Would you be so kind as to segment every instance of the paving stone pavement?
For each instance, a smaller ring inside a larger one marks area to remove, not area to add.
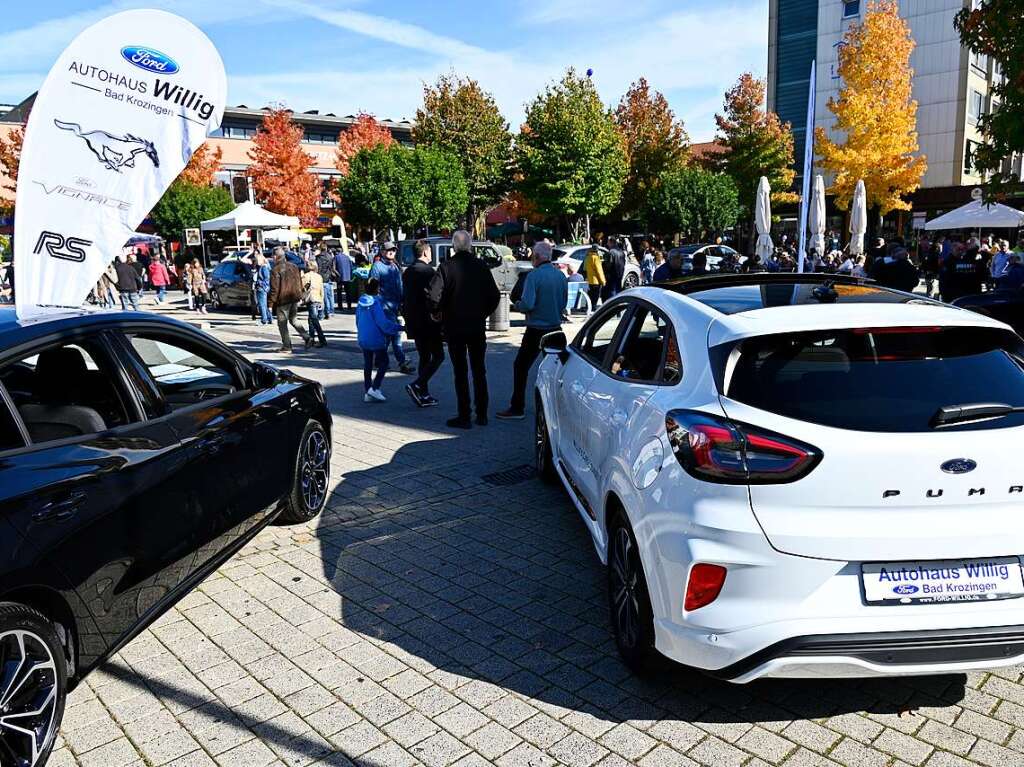
[[[334,419],[333,492],[326,511],[312,524],[269,528],[71,694],[52,767],[150,765],[245,767],[321,765],[507,767],[638,765],[642,767],[759,767],[1024,765],[1024,687],[1021,669],[936,677],[863,681],[766,681],[735,687],[675,668],[648,680],[635,677],[618,660],[606,621],[604,575],[580,520],[562,493],[532,478],[506,487],[489,484],[482,477],[531,461],[531,422],[501,423],[459,434],[443,427],[453,399],[447,363],[436,379],[441,408],[416,411],[401,390],[408,378],[389,373],[384,406],[361,401],[361,370],[350,316],[338,315],[326,324],[330,347],[284,357],[273,352],[278,339],[240,315],[210,315],[211,331],[250,357],[286,365],[325,384]],[[506,405],[518,330],[491,341],[492,409]]]

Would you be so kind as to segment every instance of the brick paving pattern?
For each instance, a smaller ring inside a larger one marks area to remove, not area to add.
[[[364,405],[351,317],[339,315],[326,324],[331,348],[283,358],[273,353],[276,338],[240,317],[214,317],[214,333],[253,358],[277,362],[324,382],[334,417],[333,493],[324,514],[310,525],[269,528],[70,695],[61,736],[50,763],[53,767],[144,765],[247,767],[311,765],[513,767],[638,765],[642,767],[819,767],[1024,766],[1024,687],[1021,669],[938,677],[857,681],[766,681],[735,687],[675,668],[648,680],[634,676],[619,662],[607,627],[604,576],[579,518],[562,493],[534,479],[497,487],[482,477],[531,462],[531,422],[502,423],[456,435],[442,426],[452,403],[449,365],[437,377],[441,408],[416,411],[401,390],[409,379],[391,373],[385,385],[389,404]],[[493,340],[490,367],[493,405],[504,407],[518,332]]]

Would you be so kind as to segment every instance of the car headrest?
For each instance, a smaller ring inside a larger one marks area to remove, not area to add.
[[[80,350],[70,347],[62,347],[47,350],[39,354],[36,366],[35,385],[36,395],[42,402],[73,402],[77,393],[87,376],[88,370],[85,359]]]

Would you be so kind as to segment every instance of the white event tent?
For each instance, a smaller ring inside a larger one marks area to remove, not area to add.
[[[980,200],[973,200],[954,210],[927,222],[924,228],[930,231],[964,229],[977,230],[994,228],[999,229],[1024,227],[1024,212],[998,203],[986,205]]]

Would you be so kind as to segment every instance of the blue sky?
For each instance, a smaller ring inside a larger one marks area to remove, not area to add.
[[[494,0],[485,3],[462,0],[204,0],[49,0],[4,4],[4,32],[0,32],[0,102],[16,103],[38,87],[58,53],[81,29],[111,13],[134,7],[158,7],[180,14],[200,26],[219,48],[228,72],[229,103],[256,106],[278,101],[296,110],[318,109],[343,115],[365,110],[382,118],[412,119],[425,83],[448,71],[471,75],[493,94],[514,130],[522,122],[525,103],[568,68],[591,69],[603,100],[614,105],[633,79],[643,76],[665,94],[695,142],[714,137],[714,112],[720,108],[724,91],[747,69],[763,77],[767,66],[767,0]],[[158,46],[158,30],[151,44]]]

